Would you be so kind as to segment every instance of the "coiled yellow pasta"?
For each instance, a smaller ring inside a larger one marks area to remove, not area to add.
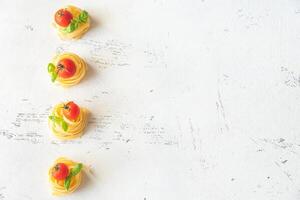
[[[51,130],[54,135],[58,138],[63,140],[67,140],[76,138],[82,136],[85,126],[86,128],[88,115],[88,110],[84,108],[80,108],[80,112],[79,115],[75,121],[70,120],[66,117],[63,114],[63,109],[64,105],[65,104],[61,103],[54,107],[52,114],[54,116],[62,119],[67,123],[68,127],[67,131],[64,131],[63,127],[58,124],[57,124],[52,120],[49,117],[48,123]]]
[[[82,80],[86,73],[87,68],[86,64],[82,58],[81,58],[77,55],[73,53],[62,53],[64,54],[60,54],[53,58],[51,62],[52,63],[56,66],[58,65],[59,61],[66,58],[72,60],[74,63],[76,67],[76,71],[74,75],[71,77],[67,78],[63,78],[58,76],[56,80],[58,82],[63,86],[66,87],[72,86],[79,83]]]
[[[61,39],[65,40],[74,39],[78,39],[82,37],[83,34],[87,32],[90,26],[90,19],[89,16],[86,23],[79,24],[78,28],[72,32],[69,33],[65,31],[65,27],[63,27],[59,25],[55,22],[54,23],[54,27],[56,28]],[[74,6],[67,6],[66,9],[68,11],[72,14],[73,18],[77,18],[80,14],[82,11],[82,10]]]
[[[72,193],[73,192],[78,188],[81,183],[82,177],[82,170],[76,175],[72,177],[71,178],[70,186],[68,190],[64,187],[64,180],[57,180],[53,177],[52,172],[53,168],[59,163],[63,163],[68,166],[70,172],[78,163],[68,159],[64,157],[61,157],[57,159],[54,164],[49,170],[48,174],[49,178],[49,182],[51,183],[53,195],[57,195],[60,196]]]

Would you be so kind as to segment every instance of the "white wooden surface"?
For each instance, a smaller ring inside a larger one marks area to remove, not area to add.
[[[61,199],[52,196],[47,179],[47,169],[56,158],[64,155],[92,166],[94,177],[86,178],[81,188],[76,193],[62,199],[117,200],[163,200],[167,199],[190,200],[300,200],[300,59],[299,55],[300,39],[300,0],[122,0],[61,1],[1,0],[0,25],[0,55],[1,61],[0,100],[0,200],[40,200]],[[59,101],[73,100],[90,109],[92,113],[86,133],[82,138],[69,142],[61,142],[52,136],[47,126],[47,118],[51,107]],[[83,56],[89,64],[89,73],[80,85],[67,89],[55,86],[51,83],[46,71],[47,64],[56,52],[71,51]],[[70,3],[88,10],[93,19],[93,27],[81,41],[65,42],[59,39],[51,26],[53,14],[57,9]]]

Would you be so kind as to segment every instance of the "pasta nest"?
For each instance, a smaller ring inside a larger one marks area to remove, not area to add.
[[[64,40],[77,39],[81,38],[89,29],[90,25],[90,17],[88,16],[87,22],[79,24],[78,28],[70,33],[65,31],[65,27],[63,27],[58,24],[54,21],[54,26],[57,30],[58,34],[60,37],[60,38]],[[67,6],[66,9],[68,11],[72,14],[73,18],[77,18],[80,14],[82,11],[82,10],[74,6]]]
[[[56,66],[58,65],[60,60],[65,59],[69,59],[73,61],[76,67],[76,71],[74,75],[71,77],[67,78],[57,77],[56,81],[63,86],[66,87],[72,86],[77,84],[82,80],[86,73],[87,67],[87,66],[83,59],[81,58],[77,55],[73,53],[62,53],[64,54],[60,54],[53,58],[51,62]]]
[[[81,136],[82,136],[84,130],[87,124],[88,112],[88,110],[84,108],[80,108],[80,112],[79,115],[76,120],[73,121],[68,119],[68,118],[63,115],[63,109],[64,105],[65,104],[61,103],[54,107],[52,114],[54,116],[64,120],[67,123],[68,127],[66,132],[63,128],[63,127],[56,123],[52,120],[49,117],[48,121],[49,127],[54,135],[58,138],[64,140],[68,140],[77,138]]]
[[[68,190],[64,187],[64,180],[56,180],[52,175],[52,171],[55,166],[59,163],[63,163],[68,166],[68,167],[71,172],[71,169],[75,167],[78,163],[68,159],[64,157],[61,157],[57,159],[54,164],[49,170],[48,174],[49,178],[49,182],[50,182],[52,187],[52,191],[53,195],[55,195],[60,196],[69,194],[73,192],[80,186],[82,179],[82,170],[76,175],[71,178],[70,186]]]

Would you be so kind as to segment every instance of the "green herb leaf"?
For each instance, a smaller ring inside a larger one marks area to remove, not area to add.
[[[72,175],[71,174],[65,179],[64,183],[64,187],[66,190],[70,190],[69,189],[71,182]]]
[[[62,127],[64,131],[67,131],[68,130],[68,126],[67,122],[64,121],[63,118],[58,117],[53,115],[49,116],[50,121],[51,120],[56,124],[60,125]]]
[[[54,82],[55,82],[56,78],[57,80],[58,74],[58,73],[53,71],[51,74],[51,81]]]
[[[49,63],[48,66],[48,71],[49,73],[54,71],[55,69],[55,65],[51,63]]]
[[[66,190],[70,190],[69,189],[71,182],[72,177],[76,176],[81,170],[83,166],[82,163],[78,163],[74,168],[72,168],[70,173],[67,177],[64,182],[64,187]]]
[[[67,28],[66,28],[62,30],[68,33],[70,33],[74,31],[78,28],[81,23],[86,23],[88,19],[88,12],[84,11],[82,11],[77,18],[72,19],[71,23],[69,24]]]
[[[60,120],[60,118],[53,115],[48,117],[50,118],[49,119],[56,123],[60,123],[61,118]]]
[[[86,23],[88,19],[88,12],[84,10],[84,11],[81,12],[78,18],[81,23]]]
[[[66,29],[67,32],[70,33],[74,31],[75,29],[76,24],[75,26],[76,22],[72,20],[72,21]]]
[[[80,22],[75,19],[73,23],[74,23],[74,29],[75,31],[78,27]]]
[[[76,176],[81,170],[83,166],[82,163],[78,163],[74,168],[72,168],[71,172],[72,176]]]
[[[54,125],[54,127],[57,122],[57,118],[56,120],[57,116],[56,118],[53,114],[52,116],[49,116],[49,118],[52,122],[53,121]]]
[[[68,124],[63,120],[62,119],[61,123],[63,130],[66,131],[68,130]]]

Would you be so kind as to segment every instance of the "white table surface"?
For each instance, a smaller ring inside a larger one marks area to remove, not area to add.
[[[300,58],[300,0],[294,0],[114,0],[66,1],[1,0],[0,25],[1,62],[0,100],[0,200],[48,200],[52,199],[93,200],[167,200],[296,200],[300,199]],[[59,102],[73,100],[92,111],[86,133],[82,138],[67,142],[62,142],[54,138],[47,126],[47,117],[52,106]],[[95,175],[86,178],[81,187],[72,195],[62,198],[52,197],[46,171],[58,156],[66,156],[91,166]],[[89,65],[88,73],[82,83],[74,87],[66,89],[52,84],[46,70],[47,64],[55,54],[63,51],[72,51],[82,56]],[[59,39],[51,25],[53,15],[57,9],[70,3],[85,9],[90,13],[93,23],[91,30],[79,41],[64,42]]]

